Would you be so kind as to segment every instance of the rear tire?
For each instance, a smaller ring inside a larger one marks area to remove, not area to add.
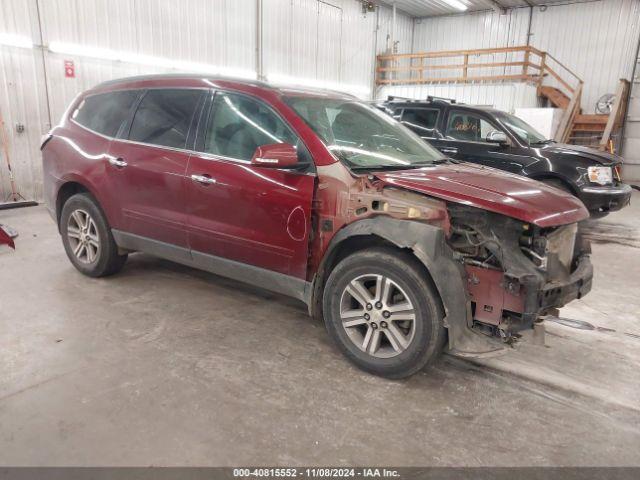
[[[61,214],[59,228],[65,250],[72,264],[83,274],[92,277],[99,277],[111,275],[120,271],[126,262],[127,256],[118,254],[118,249],[105,216],[95,199],[89,193],[79,193],[70,197],[63,206]]]
[[[325,324],[330,336],[345,356],[361,369],[373,374],[392,379],[398,379],[410,376],[435,360],[442,351],[446,338],[446,330],[443,324],[443,314],[435,291],[421,266],[412,255],[389,248],[372,248],[355,253],[342,260],[333,270],[327,280],[323,294],[323,311]]]

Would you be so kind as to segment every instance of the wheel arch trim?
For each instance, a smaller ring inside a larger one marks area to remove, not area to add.
[[[308,303],[311,315],[317,318],[322,312],[322,290],[329,273],[328,269],[340,245],[348,239],[359,236],[376,236],[402,249],[408,249],[425,268],[435,288],[444,311],[444,321],[449,333],[449,350],[462,356],[480,356],[504,350],[502,346],[471,330],[471,304],[465,284],[466,275],[461,264],[453,259],[453,252],[446,242],[444,231],[439,227],[422,222],[401,220],[386,216],[377,216],[349,224],[341,229],[332,239],[325,253],[323,260],[313,281],[311,296]]]
[[[94,197],[99,207],[105,215],[110,225],[111,225],[111,218],[105,210],[103,201],[98,193],[99,189],[95,187],[92,183],[85,178],[75,173],[69,173],[61,178],[59,181],[59,185],[55,193],[55,220],[59,227],[60,218],[64,204],[60,202],[61,194],[68,186],[73,184],[77,185]]]

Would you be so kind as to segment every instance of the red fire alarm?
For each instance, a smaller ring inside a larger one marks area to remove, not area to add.
[[[64,65],[65,77],[68,78],[75,78],[75,70],[74,61],[70,60],[66,60],[64,61]]]

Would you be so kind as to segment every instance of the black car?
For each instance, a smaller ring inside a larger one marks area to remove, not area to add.
[[[376,105],[392,116],[451,158],[481,164],[539,180],[569,192],[578,197],[585,205],[593,217],[599,217],[620,209],[630,203],[631,187],[621,182],[620,171],[622,159],[618,156],[587,147],[557,143],[546,138],[525,122],[514,115],[492,108],[460,104],[455,101],[430,97],[426,100],[413,100],[391,97],[386,101]]]

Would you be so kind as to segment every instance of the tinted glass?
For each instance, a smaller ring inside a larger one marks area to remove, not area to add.
[[[178,148],[184,148],[191,121],[199,99],[203,92],[196,89],[160,89],[156,90],[150,90],[146,93],[135,114],[128,139],[162,146]]]
[[[356,169],[397,168],[414,168],[437,161],[443,160],[443,155],[391,117],[375,108],[363,103],[348,99],[308,97],[290,97],[285,100],[308,124],[337,158],[350,167]]]
[[[241,160],[251,160],[257,147],[263,145],[279,143],[288,143],[298,147],[298,140],[296,136],[278,115],[265,105],[247,96],[217,92],[215,96],[211,115],[206,129],[204,151],[209,153]]]
[[[496,116],[522,140],[532,145],[545,143],[549,141],[543,135],[534,129],[534,128],[516,116],[500,112]]]
[[[502,131],[483,118],[477,115],[471,113],[455,111],[449,114],[446,133],[446,138],[456,140],[466,141],[485,142],[487,137],[491,132]]]
[[[402,123],[411,128],[420,135],[425,136],[435,136],[435,129],[439,111],[435,109],[414,108],[410,109],[405,108],[402,114]]]
[[[114,137],[117,135],[118,131],[125,121],[131,107],[140,93],[139,91],[121,91],[95,95],[87,97],[72,114],[72,118],[83,126],[107,136]]]

